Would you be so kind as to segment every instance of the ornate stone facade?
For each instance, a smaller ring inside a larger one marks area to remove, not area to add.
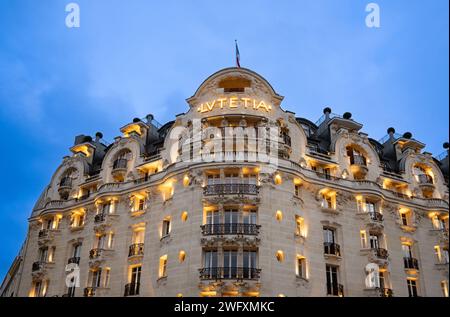
[[[391,128],[387,137],[377,142],[361,131],[362,125],[351,118],[351,114],[335,115],[326,107],[323,117],[314,123],[281,108],[282,98],[264,78],[248,69],[228,68],[211,75],[188,100],[189,111],[163,126],[158,125],[150,114],[145,120],[137,119],[121,128],[122,135],[109,145],[105,145],[99,132],[94,139],[87,136],[77,136],[70,157],[65,157],[37,202],[29,220],[29,229],[25,244],[2,285],[2,296],[351,296],[448,296],[448,153],[436,159],[422,150],[425,146],[409,134],[399,135]],[[218,145],[229,128],[255,128],[256,134],[232,136],[231,148],[206,150],[208,144]],[[251,143],[260,140],[262,131],[271,135],[269,160],[261,160]],[[78,264],[80,287],[68,288],[66,264]],[[367,285],[365,266],[370,263],[378,264],[379,276],[373,285]]]

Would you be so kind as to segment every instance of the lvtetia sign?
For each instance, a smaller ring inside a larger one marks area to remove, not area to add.
[[[270,112],[272,108],[272,105],[262,100],[252,98],[242,97],[232,97],[228,98],[221,98],[206,102],[201,104],[197,107],[197,111],[201,113],[209,112],[215,109],[223,109],[227,108],[232,109],[242,108],[247,109],[251,109],[263,111]]]

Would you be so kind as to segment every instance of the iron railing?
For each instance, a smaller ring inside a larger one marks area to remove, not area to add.
[[[420,174],[419,176],[418,174],[418,179],[420,184],[433,184],[433,179],[430,175],[424,174]]]
[[[416,258],[408,257],[404,257],[404,268],[407,269],[414,269],[418,270],[419,268],[418,260]]]
[[[384,215],[379,212],[369,212],[369,213],[371,220],[375,221],[382,222],[384,218],[383,216]]]
[[[130,296],[139,295],[140,283],[136,282],[134,283],[130,283],[125,285],[124,296]]]
[[[144,243],[137,243],[129,246],[129,252],[128,257],[137,256],[143,255],[144,253]]]
[[[205,280],[235,279],[242,280],[252,280],[259,279],[261,270],[256,268],[250,267],[207,267],[199,270],[200,274],[200,279]]]
[[[127,167],[127,163],[129,162],[125,159],[116,159],[113,164],[113,170],[120,169],[126,169]]]
[[[99,258],[97,257],[101,256],[102,252],[103,249],[97,248],[93,248],[95,249],[91,249],[89,254],[89,258],[92,259]]]
[[[330,255],[341,256],[340,247],[340,245],[336,243],[329,242],[325,242],[324,245],[324,254]]]
[[[203,236],[204,235],[234,235],[232,234],[241,235],[258,235],[259,231],[260,225],[255,224],[233,223],[223,223],[221,224],[206,224],[201,226]]]
[[[80,257],[72,257],[68,259],[68,264],[75,263],[75,264],[79,264],[80,260]]]
[[[257,195],[259,192],[259,187],[255,184],[243,184],[235,183],[233,184],[215,184],[207,185],[204,189],[204,195],[227,195],[231,194],[244,195]]]

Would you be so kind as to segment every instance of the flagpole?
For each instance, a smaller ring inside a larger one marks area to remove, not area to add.
[[[238,68],[240,68],[240,54],[238,46],[237,40],[235,40],[236,48],[236,63]]]

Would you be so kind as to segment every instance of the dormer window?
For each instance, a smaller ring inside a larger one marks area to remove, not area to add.
[[[413,173],[416,181],[417,182],[419,187],[422,191],[422,194],[424,198],[433,198],[433,193],[435,188],[434,183],[434,181],[432,169],[426,166],[419,165],[415,165],[413,169]]]
[[[131,152],[128,150],[123,150],[118,154],[113,162],[112,167],[112,174],[115,181],[119,182],[123,182],[125,179],[126,173],[128,169],[128,163],[130,156]]]

